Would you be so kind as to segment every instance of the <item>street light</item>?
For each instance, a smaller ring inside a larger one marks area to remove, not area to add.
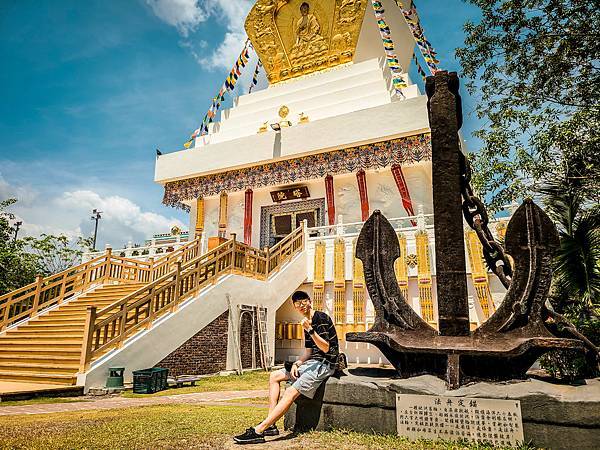
[[[19,230],[23,223],[22,221],[18,221],[14,223],[15,230],[14,241],[12,242],[16,243],[16,242],[18,235]]]
[[[95,209],[92,212],[91,220],[95,220],[95,227],[93,241],[93,249],[95,252],[96,248],[96,244],[98,227],[98,223],[101,218],[101,214],[102,212]]]

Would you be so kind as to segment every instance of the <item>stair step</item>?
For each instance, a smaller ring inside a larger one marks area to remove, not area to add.
[[[33,320],[52,318],[58,318],[79,317],[85,317],[87,313],[85,312],[76,311],[62,310],[58,310],[50,313],[46,315],[40,316]]]
[[[77,346],[62,347],[55,347],[41,346],[22,344],[13,344],[9,345],[0,345],[0,356],[4,357],[21,356],[29,355],[30,356],[51,355],[55,355],[59,357],[80,357],[81,353],[81,345]]]
[[[41,324],[37,321],[32,321],[27,324],[17,328],[17,330],[46,331],[50,331],[59,333],[62,332],[78,331],[84,328],[78,324],[67,325],[63,324],[49,324],[42,322]]]
[[[4,365],[9,362],[17,365],[22,363],[41,364],[75,364],[79,363],[80,357],[80,353],[73,353],[69,355],[56,355],[52,354],[32,355],[27,352],[21,353],[0,353],[0,365]]]
[[[48,323],[67,324],[70,322],[74,324],[81,323],[85,322],[85,316],[81,315],[82,316],[63,316],[65,317],[57,316],[43,316],[36,319],[36,323]]]
[[[5,338],[0,339],[0,346],[4,339],[8,339],[12,340],[17,339],[33,339],[37,338],[44,339],[52,339],[61,340],[77,339],[82,338],[84,332],[82,328],[81,331],[58,332],[46,331],[32,331],[28,329],[22,329],[24,330],[8,331]]]
[[[90,299],[108,299],[115,298],[120,296],[127,295],[138,290],[143,287],[137,287],[133,289],[127,289],[108,291],[102,291],[89,294],[80,297],[75,300],[75,302],[79,302],[83,300]]]
[[[8,381],[29,382],[48,383],[68,385],[72,385],[76,383],[76,376],[68,374],[44,374],[42,373],[34,374],[26,372],[12,371],[0,371],[0,380]]]
[[[48,345],[53,347],[62,346],[74,347],[81,346],[82,339],[77,340],[71,337],[70,340],[61,341],[57,341],[53,339],[26,338],[20,339],[11,338],[5,337],[7,338],[0,339],[0,348],[7,348],[12,345],[39,346],[43,345],[44,346]]]
[[[57,363],[53,364],[47,363],[36,363],[18,362],[14,362],[9,364],[0,362],[0,372],[11,372],[16,371],[24,373],[32,373],[33,375],[42,374],[57,374],[72,375],[77,373],[79,369],[79,363]]]
[[[80,303],[76,303],[65,305],[60,308],[64,311],[66,310],[71,311],[69,310],[82,311],[86,312],[89,306],[102,307],[110,305],[114,303],[120,299],[119,297],[115,297],[115,298],[108,301],[90,302]]]

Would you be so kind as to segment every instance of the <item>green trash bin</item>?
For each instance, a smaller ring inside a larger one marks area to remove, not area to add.
[[[160,368],[153,368],[133,371],[133,393],[142,394],[151,394],[166,389],[168,386],[167,380],[168,376],[168,369]]]
[[[121,367],[110,367],[109,370],[109,375],[107,379],[106,386],[108,388],[120,388],[124,387],[124,372],[125,368]]]

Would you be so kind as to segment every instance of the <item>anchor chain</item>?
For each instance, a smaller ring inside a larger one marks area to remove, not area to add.
[[[466,222],[476,233],[482,245],[484,258],[489,269],[497,275],[499,279],[506,289],[510,286],[512,277],[512,266],[509,259],[500,243],[496,241],[489,228],[489,216],[485,207],[480,198],[475,195],[471,185],[471,180],[472,172],[470,164],[465,155],[461,153],[462,176],[461,177],[461,195],[463,200],[462,207],[464,217]]]

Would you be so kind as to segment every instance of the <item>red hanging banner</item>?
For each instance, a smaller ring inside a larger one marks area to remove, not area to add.
[[[252,235],[252,212],[253,194],[253,190],[249,188],[245,193],[245,204],[244,227],[244,243],[249,246],[251,245]]]
[[[405,210],[409,216],[415,216],[411,198],[403,172],[401,166],[397,165],[392,165],[392,173],[396,184],[398,189],[401,196],[402,202]],[[416,222],[413,220],[411,220],[411,224],[416,227]]]
[[[326,194],[327,206],[329,225],[331,226],[335,224],[335,206],[334,195],[333,176],[328,174],[325,178]]]
[[[369,217],[369,205],[366,180],[366,175],[364,171],[365,170],[361,170],[356,173],[358,183],[361,206],[362,222],[366,221]]]

